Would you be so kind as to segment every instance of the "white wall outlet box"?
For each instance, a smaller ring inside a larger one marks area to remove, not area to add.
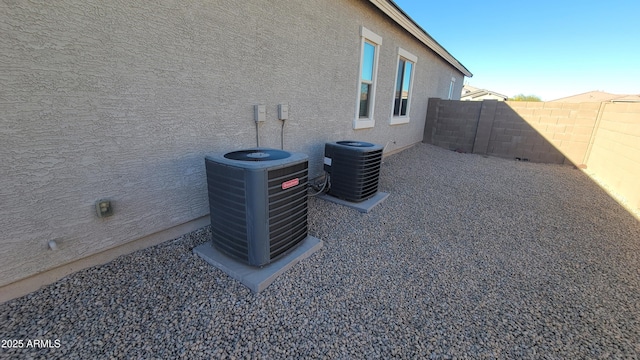
[[[288,120],[289,108],[288,104],[279,104],[278,107],[278,119],[283,120]]]
[[[255,105],[254,108],[255,121],[258,122],[262,122],[266,121],[266,106],[264,105]]]

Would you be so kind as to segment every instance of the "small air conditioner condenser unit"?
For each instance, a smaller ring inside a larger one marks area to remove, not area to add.
[[[305,239],[308,235],[307,212],[308,157],[304,154],[264,148],[255,148],[230,152],[223,155],[205,157],[212,235],[212,242],[215,248],[227,255],[253,266],[264,266],[284,255]]]
[[[360,202],[370,198],[376,195],[378,191],[379,176],[382,159],[383,150],[382,146],[366,142],[356,141],[340,141],[325,143],[324,170],[330,175],[330,187],[327,194],[345,200],[352,202]]]

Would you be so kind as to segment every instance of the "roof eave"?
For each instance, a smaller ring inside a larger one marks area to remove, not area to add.
[[[464,75],[472,78],[473,74],[434,39],[412,19],[396,4],[391,0],[368,0],[403,28],[432,50]]]

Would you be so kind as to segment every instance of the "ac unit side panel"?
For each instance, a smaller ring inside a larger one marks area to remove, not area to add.
[[[209,198],[212,240],[214,246],[228,255],[245,261],[249,260],[248,256],[247,219],[245,180],[245,174],[242,170],[210,161],[206,161],[206,166]]]
[[[355,165],[351,166],[348,164],[341,164],[339,163],[331,167],[331,172],[334,176],[337,175],[345,174],[345,176],[370,177],[368,176],[379,174],[380,168],[379,164],[378,166],[364,167]]]
[[[377,188],[368,190],[360,188],[344,188],[340,189],[335,189],[328,192],[331,196],[352,202],[360,202],[372,197],[377,193]]]

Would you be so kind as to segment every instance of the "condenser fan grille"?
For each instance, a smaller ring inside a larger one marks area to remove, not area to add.
[[[369,143],[365,142],[351,141],[338,141],[337,144],[354,147],[372,147],[376,145]]]
[[[241,150],[228,153],[224,155],[225,158],[233,160],[248,161],[269,161],[287,159],[291,155],[288,152],[275,149],[251,149],[249,150]]]

